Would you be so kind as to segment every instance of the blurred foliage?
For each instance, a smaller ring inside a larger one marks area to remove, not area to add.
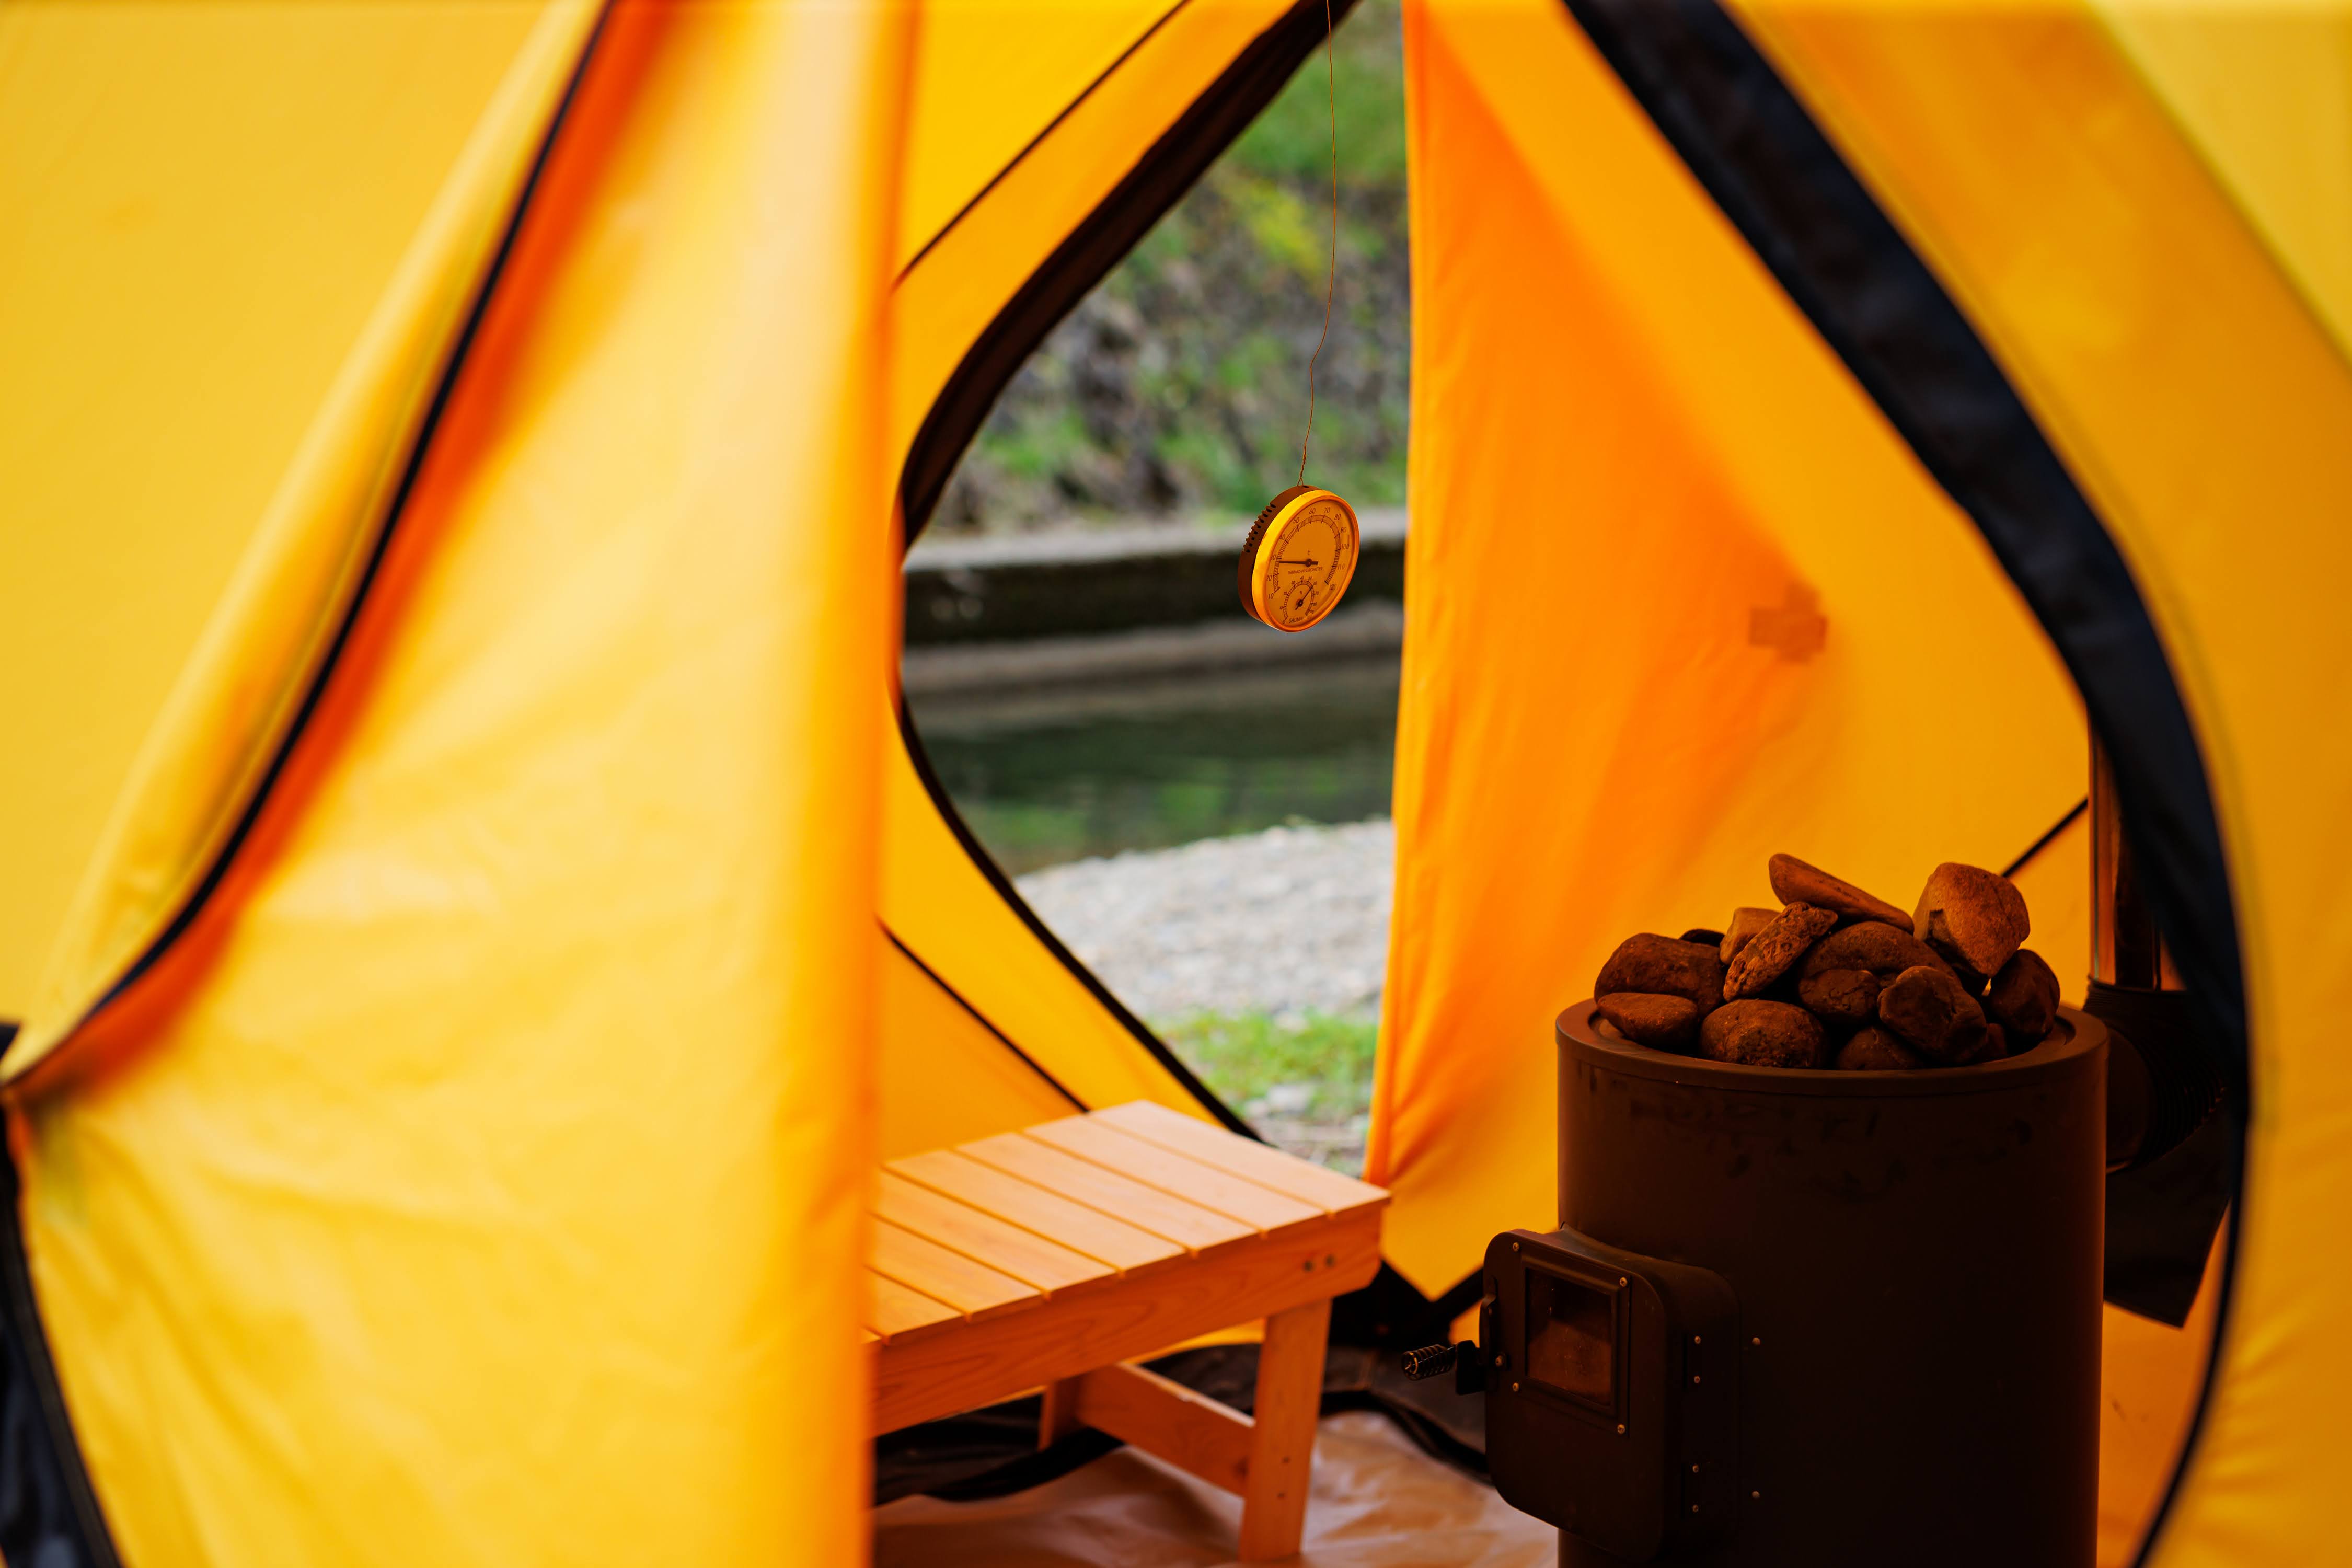
[[[1320,49],[1196,185],[1050,336],[1010,385],[951,482],[934,521],[944,531],[1013,528],[1069,519],[1254,512],[1295,479],[1307,417],[1308,362],[1323,328],[1325,276],[1331,258],[1330,163],[1336,110],[1339,192],[1337,277],[1328,342],[1317,363],[1314,440],[1307,475],[1364,504],[1398,504],[1403,498],[1409,349],[1409,292],[1401,31],[1397,0],[1363,0],[1338,29],[1329,74]]]
[[[1369,1111],[1378,1023],[1310,1011],[1296,1018],[1257,1012],[1195,1014],[1184,1018],[1154,1022],[1155,1030],[1223,1101],[1248,1115],[1258,1110],[1268,1089],[1295,1084],[1313,1091],[1304,1114],[1320,1121],[1339,1121]]]

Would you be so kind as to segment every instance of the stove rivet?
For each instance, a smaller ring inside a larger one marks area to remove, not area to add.
[[[1751,1491],[1751,1500],[1760,1500],[1760,1490]]]
[[[1751,1346],[1760,1348],[1761,1342],[1760,1337],[1755,1337],[1751,1339]]]
[[[1616,1428],[1618,1435],[1624,1435],[1627,1427],[1622,1424],[1619,1424]]]
[[[1511,1384],[1511,1391],[1515,1394],[1520,1392],[1520,1386],[1518,1383],[1515,1382]]]
[[[1511,1245],[1511,1249],[1515,1254],[1520,1251],[1520,1244],[1515,1240]]]

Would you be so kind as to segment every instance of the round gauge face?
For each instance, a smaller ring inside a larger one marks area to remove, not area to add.
[[[1329,614],[1348,589],[1358,563],[1360,541],[1357,517],[1346,500],[1330,491],[1300,485],[1278,496],[1260,516],[1245,544],[1242,562],[1244,601],[1250,613],[1265,624],[1286,633],[1305,630]]]

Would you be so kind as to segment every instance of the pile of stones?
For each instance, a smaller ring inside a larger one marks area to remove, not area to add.
[[[1780,1068],[1895,1070],[1973,1065],[2022,1053],[2040,1042],[2055,1024],[2060,985],[2049,964],[2021,945],[2031,928],[2024,899],[2006,877],[1955,862],[1935,868],[1912,914],[1790,855],[1769,861],[1769,882],[1782,907],[1736,909],[1725,931],[1687,930],[1678,939],[1643,933],[1622,942],[1604,966],[1595,986],[1598,1012],[1617,1036],[1640,1045],[1734,1063]]]

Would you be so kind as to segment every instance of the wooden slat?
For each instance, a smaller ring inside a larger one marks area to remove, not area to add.
[[[961,1312],[869,1269],[866,1278],[868,1290],[866,1325],[871,1332],[886,1342],[944,1323],[962,1323]]]
[[[1137,1138],[1220,1168],[1333,1215],[1382,1200],[1385,1190],[1233,1133],[1156,1102],[1136,1101],[1093,1113],[1091,1120],[1111,1125]]]
[[[873,1228],[873,1250],[870,1261],[874,1271],[953,1308],[973,1321],[1037,1304],[1045,1299],[1036,1289],[885,1221],[877,1220]]]
[[[975,1161],[1176,1243],[1192,1254],[1256,1235],[1256,1228],[1017,1133],[1009,1133],[961,1145],[959,1152]]]
[[[971,1207],[1097,1259],[1125,1274],[1185,1257],[1185,1248],[1177,1243],[1121,1221],[1015,1176],[981,1163],[953,1150],[937,1150],[891,1162],[886,1169]]]
[[[1047,1293],[1116,1275],[1109,1266],[981,1212],[886,1170],[878,1173],[874,1212],[882,1219]]]
[[[982,1322],[961,1323],[878,1348],[872,1430],[879,1433],[966,1410],[1115,1363],[1146,1355],[1185,1339],[1342,1293],[1369,1282],[1379,1267],[1380,1211],[1371,1208],[1266,1237],[1251,1237],[1143,1279],[1104,1282]]]
[[[1143,1141],[1089,1117],[1078,1116],[1028,1128],[1021,1134],[1248,1225],[1261,1233],[1272,1233],[1288,1226],[1325,1218],[1323,1211],[1182,1154]]]
[[[1142,1367],[1116,1363],[1087,1374],[1077,1382],[1076,1417],[1078,1423],[1110,1435],[1231,1492],[1242,1492],[1247,1478],[1254,1425],[1250,1416]]]

